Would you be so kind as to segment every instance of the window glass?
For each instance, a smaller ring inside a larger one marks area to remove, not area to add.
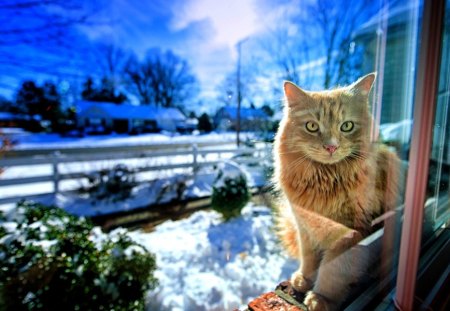
[[[350,310],[374,308],[364,291],[372,296],[381,295],[372,302],[376,305],[391,286],[396,269],[401,229],[405,182],[408,171],[408,157],[410,147],[418,39],[421,11],[421,3],[417,1],[392,1],[376,7],[353,29],[350,44],[349,67],[355,71],[346,71],[346,77],[334,81],[339,72],[330,76],[333,86],[349,84],[368,73],[378,72],[369,97],[370,111],[373,121],[365,120],[361,111],[345,116],[357,124],[359,133],[362,125],[370,134],[371,146],[366,148],[358,146],[364,156],[356,160],[349,156],[347,160],[331,165],[322,158],[323,148],[328,151],[330,159],[345,149],[347,124],[344,116],[340,129],[333,129],[333,112],[325,110],[327,101],[333,101],[333,91],[321,98],[322,93],[304,94],[289,85],[285,88],[288,107],[280,127],[279,145],[275,145],[275,155],[279,154],[278,178],[288,180],[282,182],[281,191],[288,199],[300,242],[300,266],[290,279],[293,286],[303,292],[307,291],[304,303],[311,307],[314,303],[337,304],[348,306]],[[368,91],[373,80],[366,77],[354,85],[353,94],[360,94]],[[325,122],[319,111],[316,116],[307,104],[302,107],[301,103],[310,101],[325,111]],[[347,12],[339,11],[338,18],[345,20],[353,11]],[[348,183],[350,176],[355,178],[358,190]],[[346,115],[352,109],[344,106],[342,114]],[[345,289],[349,290],[351,297],[344,301],[346,295]],[[347,165],[344,171],[339,171],[339,165]],[[314,146],[316,140],[327,144]],[[340,177],[335,181],[329,171]],[[355,282],[366,286],[351,287]],[[356,166],[360,169],[357,173],[352,171]],[[368,214],[362,218],[361,209]],[[334,134],[333,130],[341,130],[340,134]],[[376,141],[384,144],[387,148],[381,147]],[[327,80],[326,69],[323,77]],[[280,142],[280,137],[288,142]],[[311,162],[311,154],[316,156]],[[371,163],[365,161],[372,157]]]
[[[436,111],[433,132],[433,138],[429,171],[429,178],[427,190],[427,201],[425,205],[425,224],[424,233],[428,234],[437,230],[448,223],[450,208],[449,202],[450,192],[449,176],[450,172],[450,113],[449,109],[450,95],[450,22],[449,18],[450,10],[450,2],[447,0],[444,23],[442,51],[439,81],[437,95]]]
[[[210,0],[140,1],[7,0],[0,4],[0,249],[0,310],[6,297],[16,297],[7,310],[46,308],[63,305],[73,296],[69,309],[230,310],[241,308],[287,279],[297,292],[285,290],[303,305],[328,309],[372,310],[394,288],[407,178],[413,119],[415,84],[423,0],[413,0],[300,0],[216,1]],[[450,127],[450,18],[448,0],[424,224],[425,242],[449,222]]]

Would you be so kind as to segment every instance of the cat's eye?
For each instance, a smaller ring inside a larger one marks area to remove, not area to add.
[[[351,121],[348,121],[344,122],[341,126],[341,128],[340,128],[342,132],[350,132],[354,127],[354,123]]]
[[[310,121],[308,121],[305,126],[308,131],[311,132],[317,132],[319,129],[319,125],[317,123]]]

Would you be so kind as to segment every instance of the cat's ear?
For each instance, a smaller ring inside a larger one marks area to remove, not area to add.
[[[308,97],[307,93],[299,87],[293,83],[285,80],[284,85],[284,91],[288,106],[291,107],[298,105],[298,104],[306,101]]]
[[[375,80],[376,78],[376,73],[374,72],[362,77],[356,81],[356,82],[351,85],[350,84],[350,89],[353,94],[357,94],[365,96],[368,96]]]

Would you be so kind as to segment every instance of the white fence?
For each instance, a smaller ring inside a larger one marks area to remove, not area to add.
[[[68,191],[60,186],[63,181],[73,181],[86,179],[88,175],[100,171],[99,166],[82,164],[103,163],[107,161],[109,165],[113,163],[122,163],[135,165],[135,173],[155,172],[156,179],[161,172],[180,169],[195,174],[200,168],[214,165],[225,159],[233,158],[237,162],[242,164],[257,165],[264,159],[269,159],[271,150],[268,144],[259,144],[255,147],[245,147],[237,148],[231,144],[208,144],[190,144],[133,146],[90,148],[56,149],[20,150],[8,152],[0,161],[0,167],[5,169],[4,174],[0,176],[0,204],[15,202],[24,198],[32,199],[34,197],[44,194]],[[29,188],[38,192],[28,196],[15,188],[20,186]],[[40,183],[51,183],[51,191],[40,191],[36,185]],[[14,169],[19,170],[20,173],[12,173]]]

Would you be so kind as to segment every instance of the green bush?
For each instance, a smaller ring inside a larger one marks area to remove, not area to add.
[[[146,291],[156,287],[157,281],[153,275],[156,266],[154,256],[143,247],[131,240],[126,234],[126,230],[117,230],[105,235],[98,227],[94,227],[87,220],[70,215],[61,209],[28,202],[23,202],[18,204],[15,214],[7,220],[0,222],[0,285],[0,310],[144,310]]]
[[[250,191],[247,184],[247,179],[244,173],[238,165],[227,163],[229,164],[219,169],[217,178],[213,186],[212,199],[211,205],[214,210],[222,214],[223,217],[226,221],[241,214],[241,210],[248,202],[250,198]]]

